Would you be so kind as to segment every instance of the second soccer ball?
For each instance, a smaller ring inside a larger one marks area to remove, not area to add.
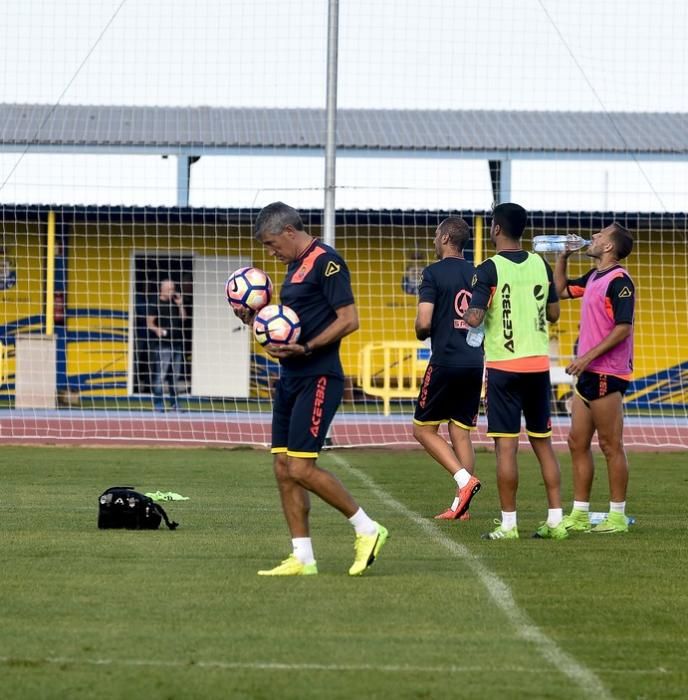
[[[254,336],[259,344],[264,345],[272,344],[277,345],[285,345],[297,342],[301,331],[301,325],[297,314],[289,306],[273,304],[265,307],[259,311],[254,320],[253,325]]]

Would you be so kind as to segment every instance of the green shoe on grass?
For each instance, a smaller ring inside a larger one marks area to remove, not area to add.
[[[536,530],[532,537],[538,539],[548,539],[561,540],[569,537],[569,533],[564,525],[563,519],[560,523],[553,527],[548,526],[546,522],[543,522]]]
[[[355,552],[355,558],[353,563],[349,570],[349,575],[356,576],[363,574],[374,562],[378,556],[389,535],[388,530],[376,522],[377,532],[371,535],[356,535],[354,546]]]
[[[628,521],[625,515],[621,513],[610,512],[605,519],[590,530],[591,533],[600,534],[611,534],[628,532]]]
[[[591,525],[588,512],[574,508],[568,515],[564,516],[562,521],[566,530],[570,532],[589,532],[591,529]]]
[[[277,566],[272,569],[258,571],[258,575],[263,576],[297,576],[314,575],[318,573],[316,561],[311,564],[305,564],[298,560],[292,553]]]
[[[518,539],[519,535],[517,527],[515,527],[508,529],[503,528],[500,520],[496,519],[493,522],[499,526],[492,531],[481,535],[481,539],[491,540],[512,539]]]

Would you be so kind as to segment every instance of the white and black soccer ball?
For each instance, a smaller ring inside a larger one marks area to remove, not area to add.
[[[272,304],[260,309],[253,322],[254,337],[259,344],[264,346],[269,344],[280,345],[292,344],[297,342],[301,331],[301,326],[299,318],[295,311],[286,305]]]
[[[269,276],[262,269],[255,267],[242,267],[231,274],[225,284],[225,295],[228,302],[235,310],[247,309],[258,311],[270,303],[273,291],[273,285]]]

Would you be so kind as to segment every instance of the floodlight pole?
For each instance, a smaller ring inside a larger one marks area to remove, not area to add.
[[[338,0],[329,0],[328,5],[327,79],[326,132],[325,167],[324,204],[323,229],[323,242],[334,247],[335,241],[335,202],[336,180],[336,142],[337,90],[338,68]]]

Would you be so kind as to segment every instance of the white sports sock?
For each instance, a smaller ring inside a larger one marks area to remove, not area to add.
[[[453,475],[453,477],[459,488],[463,488],[469,481],[472,475],[463,467]]]
[[[625,514],[625,508],[626,502],[611,502],[611,500],[609,504],[610,508],[610,512]]]
[[[357,535],[372,535],[377,533],[377,525],[365,512],[362,508],[360,508],[353,516],[348,519],[354,528]]]
[[[517,511],[507,512],[501,511],[502,520],[501,523],[503,529],[508,530],[512,529],[517,526]]]
[[[552,509],[548,509],[548,514],[546,523],[548,527],[552,528],[557,526],[561,522],[563,518],[563,512],[562,508],[554,508]]]
[[[589,502],[585,502],[573,500],[573,509],[586,512],[589,512],[590,507],[590,503]]]
[[[292,538],[293,554],[302,564],[311,564],[315,562],[311,538],[307,537],[303,538]]]

